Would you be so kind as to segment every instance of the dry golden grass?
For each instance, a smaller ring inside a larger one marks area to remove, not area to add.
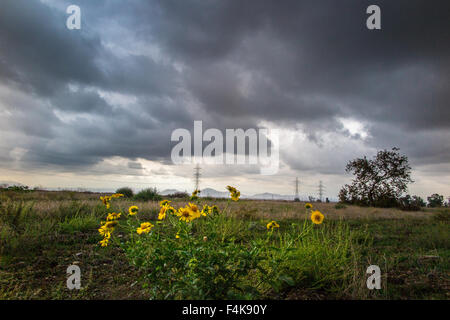
[[[206,199],[200,198],[200,205],[207,204],[211,205],[215,204],[222,210],[228,206],[227,212],[233,216],[254,219],[272,219],[276,220],[301,218],[305,217],[305,202],[280,201],[272,200],[248,200],[242,199],[237,202],[230,201],[223,199]],[[65,191],[39,191],[28,193],[9,193],[8,197],[15,200],[32,201],[34,211],[43,216],[50,214],[62,206],[69,206],[75,202],[79,205],[84,205],[92,208],[101,204],[98,193],[85,193]],[[392,208],[384,208],[362,207],[348,205],[344,208],[336,209],[336,203],[313,203],[314,208],[322,212],[327,219],[391,219],[414,218],[423,218],[430,217],[433,209],[424,209],[424,211],[403,211]],[[138,205],[141,213],[151,216],[157,211],[159,211],[159,202],[155,201],[137,201],[126,199],[116,199],[112,201],[114,208],[123,212],[127,212],[130,205]],[[173,206],[177,208],[186,205],[189,201],[182,199],[171,199]]]
[[[417,211],[411,212],[390,208],[378,208],[368,207],[346,206],[346,208],[338,209],[335,208],[336,203],[313,203],[314,209],[318,210],[324,214],[327,219],[345,219],[372,218],[376,219],[381,218],[389,219],[410,218],[420,218],[429,217],[431,213],[424,211]],[[243,201],[240,203],[232,204],[232,211],[240,215],[250,214],[256,218],[279,219],[290,219],[301,218],[305,216],[305,202],[273,201]]]
[[[227,213],[233,216],[254,219],[272,219],[276,220],[304,218],[306,214],[305,211],[305,202],[299,202],[263,200],[241,200],[238,202],[231,201],[228,205],[226,200],[205,200],[200,198],[200,204],[217,204],[220,210],[227,208]],[[335,208],[336,203],[313,203],[314,209],[321,211],[328,219],[392,219],[415,218],[425,218],[431,216],[429,208],[427,211],[406,211],[390,208],[381,208],[350,206],[340,209]],[[115,205],[125,211],[128,206],[134,205],[138,205],[142,213],[153,212],[159,209],[159,203],[155,201],[151,202],[139,202],[128,200],[118,200]],[[178,200],[172,200],[172,205],[177,208],[185,205],[190,201]],[[87,204],[92,201],[86,201]],[[92,204],[98,203],[94,201]]]

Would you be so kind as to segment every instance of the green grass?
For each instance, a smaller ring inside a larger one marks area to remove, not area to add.
[[[439,209],[432,212],[429,217],[383,219],[369,216],[362,218],[347,218],[341,221],[327,218],[322,225],[316,226],[307,235],[299,237],[304,229],[304,217],[279,219],[280,229],[276,231],[268,246],[260,253],[263,258],[262,266],[274,279],[260,283],[265,276],[255,269],[239,279],[245,284],[257,288],[248,298],[290,299],[448,299],[450,246],[448,209]],[[148,289],[143,288],[141,279],[145,276],[145,272],[131,264],[122,250],[113,247],[99,248],[97,230],[100,220],[104,218],[104,209],[100,203],[88,202],[79,195],[66,195],[70,201],[59,200],[59,194],[53,194],[51,199],[32,199],[28,193],[25,198],[0,197],[0,299],[146,299],[150,297]],[[269,219],[259,217],[251,202],[242,202],[233,215],[222,219],[216,227],[217,241],[231,242],[238,246],[248,247],[253,241],[265,241],[267,234],[265,226]],[[82,270],[82,290],[69,291],[66,287],[66,268],[75,262]],[[365,269],[371,264],[380,266],[382,273],[382,290],[367,290]],[[289,204],[267,201],[267,212],[287,210]],[[200,221],[192,231],[200,240],[209,227]],[[156,209],[150,208],[141,213],[147,219],[155,219]],[[131,203],[120,199],[116,204],[124,213]]]

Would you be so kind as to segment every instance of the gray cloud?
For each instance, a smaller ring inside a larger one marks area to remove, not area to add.
[[[286,129],[301,129],[321,156],[339,160],[316,162],[299,154],[298,144],[282,152],[282,161],[294,170],[313,170],[325,174],[342,173],[345,160],[371,150],[399,146],[417,165],[447,163],[450,157],[449,130],[450,22],[447,15],[450,5],[445,1],[376,1],[382,10],[382,31],[368,31],[365,26],[365,8],[372,2],[302,1],[137,1],[18,1],[6,0],[0,12],[0,109],[2,113],[0,146],[6,149],[18,146],[26,150],[19,163],[24,169],[49,167],[67,171],[85,170],[109,157],[118,156],[129,158],[128,170],[136,169],[137,158],[168,162],[171,148],[170,135],[174,128],[192,128],[193,120],[204,120],[204,127],[227,128],[251,128],[265,121]],[[70,31],[65,28],[66,6],[73,3],[81,6],[82,30]],[[341,118],[351,118],[366,124],[370,136],[366,139],[344,130]],[[324,138],[327,134],[337,134],[334,142]],[[5,156],[4,167],[14,160]]]

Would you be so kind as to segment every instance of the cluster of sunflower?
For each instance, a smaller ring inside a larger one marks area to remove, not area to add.
[[[101,246],[107,246],[111,237],[111,235],[118,223],[117,221],[120,217],[122,213],[111,212],[113,213],[108,213],[106,220],[101,222],[101,226],[98,230],[99,234],[104,238],[100,242]],[[115,198],[119,198],[125,195],[117,193],[110,196],[106,196],[100,197],[100,199],[108,210],[110,208],[110,204],[111,200]]]
[[[216,205],[210,206],[205,204],[201,210],[196,204],[190,203],[183,207],[181,207],[177,210],[171,205],[169,200],[163,200],[159,203],[160,209],[158,216],[158,220],[162,221],[169,215],[178,217],[180,221],[190,222],[201,217],[218,214],[219,210]],[[117,226],[122,213],[111,212],[107,216],[106,221],[102,221],[98,232],[104,238],[99,242],[103,248],[108,245],[111,237],[111,235]],[[139,227],[136,228],[136,233],[140,235],[143,234],[148,234],[154,226],[151,222],[142,222]],[[111,205],[111,200],[123,196],[122,194],[112,194],[114,195],[100,197],[100,199],[107,209],[110,209]],[[128,212],[130,217],[137,215],[139,208],[136,206],[130,206]],[[195,190],[192,194],[191,199],[198,199],[199,190]],[[240,193],[234,187],[235,192]],[[176,238],[179,238],[178,232]],[[237,195],[231,195],[235,197]]]
[[[181,207],[177,210],[170,205],[171,201],[167,200],[160,201],[160,211],[158,216],[158,220],[165,220],[167,213],[179,217],[180,221],[190,222],[203,216],[205,217],[211,214],[218,214],[219,212],[217,205],[210,206],[205,204],[201,210],[199,208],[196,204],[188,203],[185,207]],[[197,189],[191,196],[197,196]]]
[[[314,224],[320,224],[322,223],[324,219],[324,215],[319,211],[317,210],[313,210],[313,207],[311,203],[307,203],[306,202],[305,207],[307,210],[307,212],[310,212],[310,217],[311,219]]]
[[[106,221],[101,221],[101,225],[97,232],[104,238],[99,242],[103,248],[108,245],[111,237],[111,235],[119,223],[119,220],[123,213],[119,213],[113,212],[107,214]],[[151,222],[143,222],[136,230],[137,234],[148,233],[154,226]],[[100,198],[105,205],[108,210],[110,207],[110,201],[114,198],[118,198],[124,195],[118,194],[113,194],[115,195],[100,197]],[[138,214],[139,208],[136,206],[130,206],[128,210],[128,215],[132,217]]]
[[[176,209],[171,205],[171,201],[167,200],[163,200],[159,203],[160,209],[158,216],[159,221],[165,220],[168,215],[176,217],[181,221],[188,223],[199,218],[218,214],[219,210],[216,205],[210,206],[206,204],[200,209],[197,204],[189,203],[183,207]],[[112,232],[114,231],[118,224],[122,213],[111,212],[107,214],[106,221],[101,221],[101,225],[98,231],[103,238],[100,242],[101,246],[107,246],[110,240]],[[324,221],[324,216],[319,210],[313,210],[313,207],[311,203],[306,203],[305,207],[310,216],[311,219],[314,224],[320,224]],[[151,222],[142,222],[139,227],[136,228],[136,233],[140,234],[148,234],[154,226]],[[100,197],[100,199],[108,210],[110,207],[110,203],[112,199],[122,197],[122,194],[112,194],[114,195]],[[231,186],[227,186],[227,189],[230,193],[231,200],[238,201],[240,197],[240,191]],[[271,221],[266,226],[267,230],[270,231],[280,227],[276,221]],[[139,208],[136,206],[130,206],[128,212],[130,217],[137,215]],[[190,200],[198,200],[199,190],[195,190],[192,194]],[[179,238],[179,234],[177,233],[175,238]]]
[[[230,193],[231,199],[234,201],[238,201],[240,196],[240,191],[239,191],[235,188],[231,186],[227,186],[227,189]]]
[[[117,193],[110,196],[104,196],[100,197],[100,199],[106,207],[108,210],[110,207],[110,203],[112,199],[117,198],[123,197],[125,195],[118,193]]]

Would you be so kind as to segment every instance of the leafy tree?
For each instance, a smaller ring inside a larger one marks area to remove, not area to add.
[[[340,191],[339,196],[340,202],[363,205],[386,207],[398,206],[400,197],[406,192],[408,183],[413,182],[410,177],[411,171],[407,156],[399,154],[399,148],[392,148],[392,150],[385,150],[379,151],[371,161],[365,157],[355,159],[347,163],[346,171],[355,175],[351,185],[345,185]]]
[[[439,207],[443,206],[444,200],[443,196],[435,193],[428,197],[427,196],[428,206],[431,207]]]
[[[424,200],[419,196],[413,196],[407,195],[405,196],[400,198],[399,201],[399,205],[402,210],[415,211],[417,211],[426,206],[426,204]]]
[[[412,202],[421,207],[426,207],[426,202],[419,196],[412,196]]]
[[[128,187],[123,187],[118,189],[117,189],[116,193],[118,193],[123,194],[125,198],[132,198],[134,195],[134,193],[132,189]]]

